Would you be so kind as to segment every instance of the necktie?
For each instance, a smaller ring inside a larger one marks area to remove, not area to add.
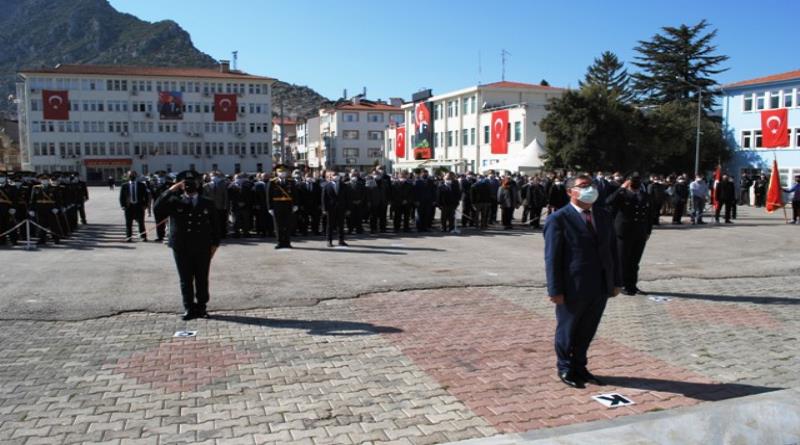
[[[131,187],[131,203],[135,204],[136,202],[137,204],[136,190],[136,186],[134,182],[129,183],[131,184],[130,189]]]
[[[334,187],[335,193],[338,194],[338,182],[335,182],[333,183]]]
[[[583,210],[583,215],[588,229],[592,235],[596,236],[597,234],[595,228],[593,224],[591,212],[590,210]]]

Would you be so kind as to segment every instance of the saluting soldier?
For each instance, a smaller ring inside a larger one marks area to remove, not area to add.
[[[154,208],[155,212],[169,216],[170,229],[168,243],[172,249],[179,275],[184,311],[181,319],[186,320],[199,317],[207,318],[207,304],[210,298],[209,291],[209,272],[211,259],[219,245],[219,220],[214,202],[200,195],[201,185],[201,175],[194,171],[180,172],[177,178],[178,182],[157,198]]]
[[[269,181],[267,185],[267,209],[269,213],[274,219],[277,242],[275,249],[292,248],[290,241],[294,221],[294,214],[298,209],[298,189],[294,180],[288,177],[290,173],[285,165],[277,165],[276,170],[278,176]]]
[[[639,266],[646,244],[652,230],[652,214],[650,198],[643,185],[641,177],[638,173],[632,173],[627,180],[613,193],[607,198],[606,203],[615,216],[614,222],[623,281],[623,291],[626,295],[647,294],[637,287]]]
[[[7,239],[10,240],[11,244],[16,245],[17,241],[17,231],[15,230],[7,234],[6,233],[17,224],[15,215],[16,211],[15,206],[17,191],[15,187],[10,183],[7,172],[0,170],[0,245],[5,245]]]
[[[54,243],[59,245],[62,232],[58,216],[61,205],[57,187],[54,187],[48,174],[42,174],[38,177],[40,184],[33,187],[31,195],[29,215],[36,218],[38,226],[38,239],[37,244],[42,245],[46,244],[48,230]]]

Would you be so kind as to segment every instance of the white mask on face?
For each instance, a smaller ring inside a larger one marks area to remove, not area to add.
[[[596,188],[592,186],[584,188],[580,188],[580,194],[578,198],[579,201],[586,204],[593,204],[598,198],[599,194]]]

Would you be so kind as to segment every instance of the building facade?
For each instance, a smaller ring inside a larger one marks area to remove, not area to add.
[[[227,61],[221,61],[218,69],[84,65],[59,65],[50,69],[23,70],[18,75],[17,89],[22,167],[39,172],[76,171],[94,183],[111,177],[118,178],[129,168],[146,175],[159,170],[174,171],[193,169],[199,171],[220,170],[227,174],[271,170],[272,141],[271,86],[275,79],[251,75],[230,69]]]
[[[546,136],[539,127],[539,123],[546,114],[545,105],[553,98],[559,97],[565,90],[560,88],[523,83],[503,81],[468,88],[430,97],[425,99],[431,108],[433,158],[425,160],[415,159],[414,150],[416,141],[414,103],[403,104],[406,125],[393,127],[387,130],[385,150],[394,170],[403,169],[412,169],[423,166],[434,167],[442,166],[456,172],[483,171],[516,155],[536,141],[540,144],[546,144]],[[508,111],[507,124],[505,129],[507,152],[503,154],[492,153],[492,140],[495,135],[493,114],[498,111]],[[398,128],[404,135],[401,146],[397,147]],[[396,152],[401,148],[401,156]]]
[[[299,124],[297,128],[298,152],[305,153],[308,167],[315,170],[334,168],[340,170],[358,169],[364,171],[369,171],[376,165],[386,163],[384,145],[385,130],[391,125],[403,122],[404,117],[403,110],[397,105],[393,105],[379,101],[369,101],[358,96],[351,99],[338,101],[320,109],[318,115]]]
[[[793,177],[800,174],[800,70],[733,83],[723,87],[722,106],[723,126],[727,140],[734,153],[733,157],[725,169],[731,174],[739,178],[744,174],[769,173],[774,159],[778,161],[781,181],[784,186],[792,182]],[[762,129],[762,112],[785,109],[788,120],[788,138],[786,147],[764,148]]]

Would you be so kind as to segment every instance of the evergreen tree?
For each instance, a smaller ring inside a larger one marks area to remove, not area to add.
[[[587,68],[587,72],[583,81],[579,81],[579,86],[583,88],[588,85],[596,85],[601,87],[610,93],[614,93],[620,101],[627,103],[631,101],[633,96],[630,87],[630,78],[623,64],[613,52],[604,51],[599,58],[595,58],[593,64]]]
[[[550,86],[549,82],[545,79],[543,79],[540,81],[540,85],[543,86]]]
[[[638,53],[633,64],[642,71],[633,74],[633,89],[642,103],[649,105],[661,105],[675,101],[696,101],[697,87],[702,89],[704,109],[709,110],[714,105],[713,88],[718,83],[711,77],[727,70],[718,66],[728,60],[728,56],[716,54],[716,47],[712,42],[716,36],[717,30],[706,31],[709,26],[705,19],[693,26],[663,27],[661,34],[654,35],[650,41],[639,41],[639,45],[634,48]]]

